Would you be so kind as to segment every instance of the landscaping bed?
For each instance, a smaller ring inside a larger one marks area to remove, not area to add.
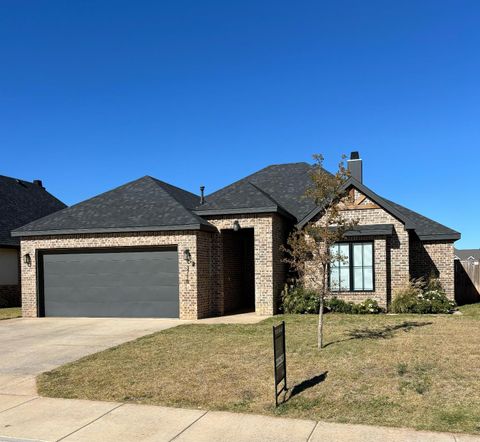
[[[392,426],[408,426],[420,429],[480,433],[480,380],[478,374],[480,363],[480,305],[465,307],[466,315],[365,315],[329,314],[325,316],[325,348],[318,352],[316,346],[316,331],[317,319],[315,315],[287,315],[274,317],[253,325],[184,325],[154,334],[87,357],[44,374],[38,378],[39,393],[46,396],[130,402],[148,404],[257,413],[330,421]],[[286,320],[288,381],[292,397],[276,410],[273,403],[272,325]]]

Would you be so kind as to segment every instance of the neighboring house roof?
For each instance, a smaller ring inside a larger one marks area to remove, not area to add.
[[[299,220],[312,210],[314,206],[313,202],[304,196],[306,190],[311,184],[309,173],[312,169],[312,165],[302,162],[298,163],[281,164],[269,166],[215,192],[207,196],[204,204],[196,208],[196,213],[202,216],[223,214],[240,213],[282,212],[295,220]]]
[[[191,210],[199,200],[198,196],[179,188],[151,177],[146,176],[134,181],[26,225],[12,232],[13,236],[28,236],[54,234],[115,232],[214,229],[207,221],[194,214]]]
[[[476,261],[480,261],[480,249],[455,249],[455,257],[461,261],[465,261],[469,260]]]
[[[0,246],[19,246],[19,239],[11,237],[11,231],[25,224],[66,207],[62,202],[46,191],[39,181],[31,182],[10,177],[0,175]]]
[[[415,232],[421,240],[456,240],[460,239],[460,233],[441,224],[411,210],[380,196],[363,184],[351,177],[342,185],[345,190],[353,186],[381,207],[403,223],[406,229],[415,231]],[[325,208],[320,206],[315,208],[302,219],[298,222],[298,227],[302,228]]]

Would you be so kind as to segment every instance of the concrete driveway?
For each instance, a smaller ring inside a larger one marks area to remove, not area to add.
[[[0,321],[0,393],[19,394],[36,394],[34,378],[38,374],[90,354],[98,352],[136,338],[188,322],[175,319],[89,318],[21,318],[10,320]]]

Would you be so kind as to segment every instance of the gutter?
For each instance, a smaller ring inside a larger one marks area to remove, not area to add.
[[[218,231],[214,226],[199,223],[197,224],[162,226],[130,227],[119,227],[76,229],[39,230],[37,231],[15,231],[11,232],[11,237],[21,237],[44,236],[67,235],[95,234],[110,233],[120,233],[143,232],[170,231],[195,230],[208,231]]]

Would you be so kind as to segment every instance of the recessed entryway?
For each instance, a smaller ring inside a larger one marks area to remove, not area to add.
[[[255,277],[254,254],[254,228],[246,228],[238,231],[230,230],[222,230],[223,246],[223,273],[224,295],[224,309],[225,313],[240,311],[255,311]]]

